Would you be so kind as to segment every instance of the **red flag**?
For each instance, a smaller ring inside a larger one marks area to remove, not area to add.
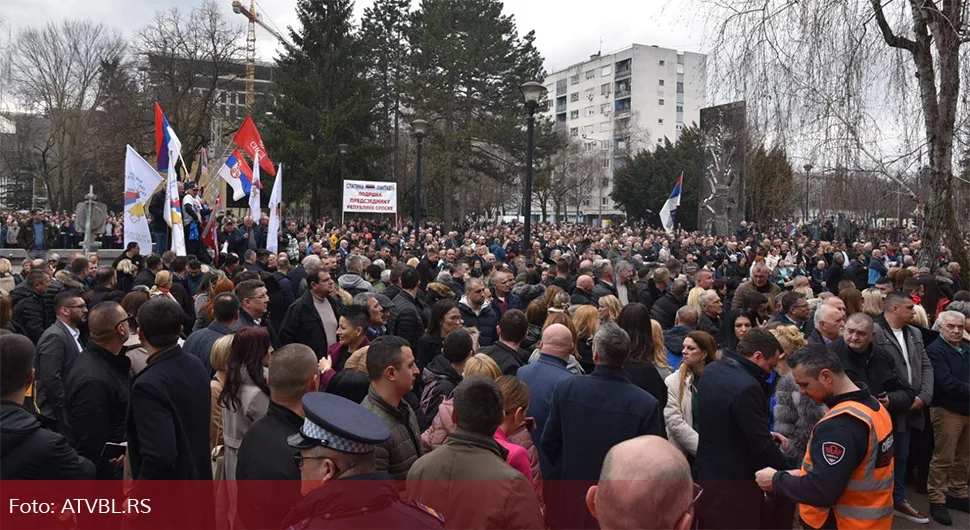
[[[209,223],[206,228],[205,232],[202,236],[202,240],[207,246],[215,251],[215,265],[218,266],[219,262],[218,233],[219,224],[217,220],[218,211],[222,208],[221,200],[222,200],[221,194],[219,194],[211,211],[210,216]]]
[[[247,116],[244,122],[236,134],[233,139],[234,143],[246,152],[252,159],[256,158],[258,152],[259,164],[263,171],[275,176],[276,172],[274,165],[267,153],[264,144],[251,116]]]

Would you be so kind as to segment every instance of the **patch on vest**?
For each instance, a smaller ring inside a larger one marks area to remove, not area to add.
[[[876,466],[877,468],[886,467],[892,463],[894,456],[894,436],[891,432],[884,440],[880,442]]]
[[[836,465],[843,459],[845,452],[844,446],[834,442],[822,442],[822,453],[825,460],[829,465]]]

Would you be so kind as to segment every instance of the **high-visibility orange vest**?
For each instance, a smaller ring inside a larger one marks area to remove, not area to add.
[[[878,411],[873,411],[869,407],[853,401],[845,401],[833,406],[816,425],[842,414],[849,414],[864,422],[869,428],[869,445],[865,457],[853,471],[845,490],[834,507],[817,507],[804,504],[799,504],[799,515],[806,524],[814,528],[821,528],[833,510],[838,528],[854,530],[869,529],[888,529],[892,527],[893,504],[893,479],[894,461],[892,420],[887,410],[880,403]],[[827,446],[825,441],[819,440],[825,458],[835,465],[842,456],[844,449],[834,442]],[[811,450],[816,442],[813,429],[801,470],[792,474],[805,475],[813,469]]]

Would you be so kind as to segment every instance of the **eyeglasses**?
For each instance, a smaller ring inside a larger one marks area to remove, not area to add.
[[[330,458],[326,456],[311,457],[309,456],[304,456],[301,454],[294,454],[293,457],[294,463],[298,469],[303,469],[304,461],[307,460],[325,460]]]
[[[86,308],[87,306],[84,302],[80,304],[73,305],[67,306],[62,306],[65,308],[69,309],[73,309]]]
[[[699,485],[697,483],[693,483],[693,498],[691,502],[685,510],[683,514],[677,519],[678,522],[682,520],[684,516],[692,510],[703,493],[703,488]],[[696,528],[696,519],[695,517],[694,522],[691,526],[692,528]]]
[[[126,314],[125,318],[121,320],[120,320],[112,326],[112,329],[115,328],[123,323],[127,322],[131,323],[132,318],[134,317],[130,314]]]

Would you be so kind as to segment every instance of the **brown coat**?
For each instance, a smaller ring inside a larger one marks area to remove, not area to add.
[[[507,436],[508,441],[525,448],[529,456],[530,463],[533,479],[533,486],[542,511],[544,514],[546,509],[543,494],[543,480],[539,457],[537,449],[534,444],[531,431],[536,428],[535,422],[533,418],[526,418],[526,421],[516,430]]]
[[[480,435],[456,428],[446,444],[417,460],[407,475],[407,489],[409,497],[442,513],[445,518],[445,528],[452,529],[482,528],[533,529],[545,527],[541,510],[531,484],[523,475],[505,462],[507,452],[492,437]]]

